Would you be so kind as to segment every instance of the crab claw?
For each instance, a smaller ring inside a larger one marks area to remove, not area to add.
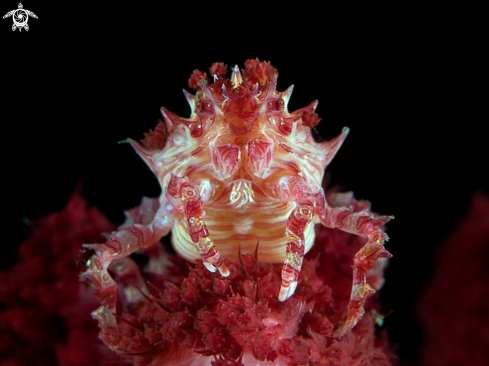
[[[280,302],[284,302],[294,294],[297,287],[298,281],[292,281],[287,288],[282,285],[280,290],[278,298]]]
[[[304,231],[307,225],[312,221],[314,209],[310,202],[301,199],[298,196],[296,200],[297,206],[289,216],[287,223],[286,231],[288,239],[285,259],[281,274],[282,278],[282,283],[278,298],[282,302],[286,300],[294,294],[297,286],[305,252],[305,242]]]
[[[189,181],[188,177],[179,177],[170,172],[171,178],[166,189],[166,194],[169,200],[179,207],[187,220],[187,232],[195,246],[205,267],[212,273],[216,272],[216,267],[223,277],[228,277],[230,273],[227,267],[220,256],[218,249],[210,237],[204,218],[205,216],[204,204],[198,189]]]

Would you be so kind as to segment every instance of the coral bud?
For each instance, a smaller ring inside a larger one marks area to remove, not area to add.
[[[204,72],[196,69],[197,70],[194,70],[191,76],[188,81],[188,83],[189,87],[197,91],[201,89],[203,83],[203,79],[204,80],[206,84],[209,80],[207,73]]]
[[[216,62],[215,64],[214,62],[210,68],[210,73],[213,77],[215,75],[219,78],[224,77],[227,72],[227,65],[226,65],[222,62]]]

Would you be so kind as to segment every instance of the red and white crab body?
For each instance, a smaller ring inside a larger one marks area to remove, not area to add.
[[[348,133],[347,127],[334,140],[317,143],[309,130],[320,121],[315,112],[317,102],[290,114],[286,108],[292,92],[292,87],[283,92],[276,92],[277,70],[268,63],[248,59],[242,75],[237,67],[233,70],[231,79],[225,79],[226,67],[221,63],[214,63],[210,70],[215,80],[209,84],[206,73],[195,70],[188,84],[198,91],[195,96],[184,91],[192,110],[190,118],[184,119],[162,108],[164,120],[140,144],[132,140],[128,140],[156,175],[162,187],[162,196],[157,200],[145,200],[141,206],[127,213],[128,219],[118,232],[112,234],[107,243],[91,245],[97,254],[93,257],[85,274],[101,291],[109,291],[115,284],[105,271],[111,260],[124,257],[156,242],[171,230],[173,246],[180,255],[192,263],[200,259],[210,272],[218,270],[223,277],[231,275],[222,258],[237,258],[239,253],[256,253],[260,262],[283,263],[282,285],[277,294],[279,301],[286,301],[295,292],[304,255],[311,247],[315,239],[314,224],[320,223],[368,238],[367,244],[355,255],[353,286],[347,320],[336,334],[341,335],[354,326],[363,313],[363,303],[372,290],[366,282],[367,272],[379,258],[391,256],[382,248],[386,237],[380,227],[391,217],[375,217],[365,211],[355,212],[348,207],[332,208],[327,204],[321,184],[325,168],[334,156]],[[108,299],[95,315],[107,319],[111,307],[115,307],[115,299]]]

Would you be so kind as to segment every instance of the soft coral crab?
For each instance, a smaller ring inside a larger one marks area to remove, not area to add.
[[[315,112],[317,101],[291,114],[286,108],[292,92],[292,86],[283,92],[276,92],[278,72],[269,63],[256,60],[247,60],[242,75],[237,66],[233,69],[230,80],[225,78],[226,66],[221,63],[213,64],[210,70],[214,80],[210,84],[206,73],[195,70],[188,82],[197,92],[195,96],[183,91],[192,109],[191,117],[187,119],[177,116],[162,107],[162,112],[166,125],[162,122],[140,144],[132,140],[128,141],[157,176],[163,191],[159,199],[147,199],[137,208],[131,211],[125,224],[110,236],[106,244],[86,245],[97,252],[88,263],[88,269],[84,276],[94,284],[102,298],[103,306],[93,314],[108,325],[114,324],[115,292],[116,284],[106,271],[110,263],[150,246],[172,230],[173,247],[184,258],[193,262],[200,259],[210,272],[218,271],[226,278],[230,272],[222,258],[237,258],[239,253],[253,253],[256,248],[259,262],[283,263],[281,288],[277,292],[278,299],[283,302],[292,296],[296,289],[304,255],[311,247],[315,239],[314,224],[320,223],[329,228],[337,228],[366,238],[367,242],[355,256],[352,289],[347,319],[336,331],[334,335],[341,336],[354,326],[363,314],[363,305],[367,296],[374,290],[366,283],[367,273],[378,259],[391,256],[382,246],[387,237],[380,227],[391,218],[386,216],[374,216],[366,210],[355,212],[351,207],[351,198],[345,197],[338,207],[329,207],[321,185],[325,168],[334,156],[348,133],[347,127],[333,140],[319,143],[314,141],[310,131],[320,120]]]

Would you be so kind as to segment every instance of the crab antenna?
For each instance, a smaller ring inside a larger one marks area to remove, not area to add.
[[[222,95],[229,100],[234,100],[234,98],[233,94],[229,92],[226,88],[224,84],[222,86],[223,91]]]
[[[203,93],[204,93],[205,97],[208,98],[214,102],[215,102],[214,98],[213,97],[212,91],[209,89],[207,85],[203,85],[201,88]]]
[[[257,82],[254,87],[251,94],[251,95],[252,100],[255,96],[259,95],[259,86],[258,82]]]
[[[242,82],[243,81],[242,76],[238,67],[238,65],[236,65],[233,70],[231,77],[231,83],[233,84],[233,88],[237,88]]]

